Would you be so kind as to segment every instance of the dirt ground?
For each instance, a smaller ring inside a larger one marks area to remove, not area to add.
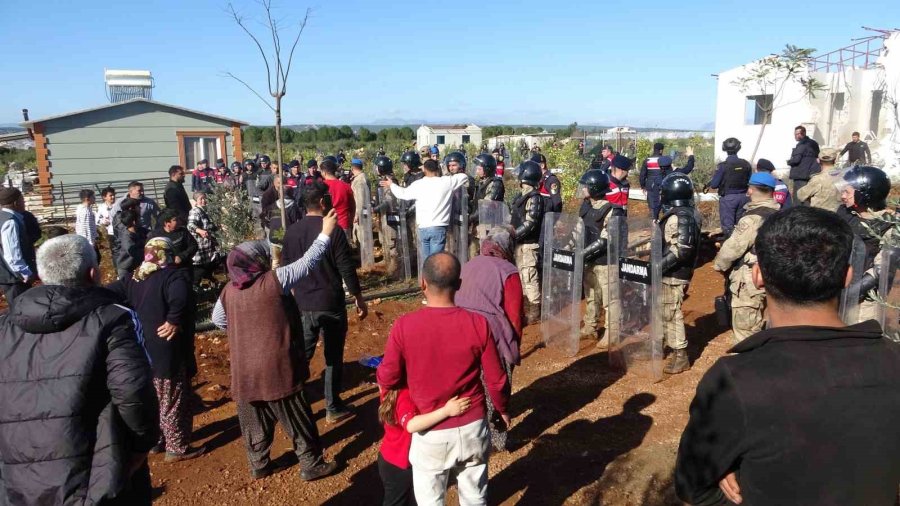
[[[729,348],[730,331],[719,329],[713,314],[713,298],[722,292],[722,277],[711,269],[712,248],[706,243],[701,266],[696,273],[684,306],[692,370],[657,383],[611,368],[608,353],[597,351],[592,340],[582,339],[578,355],[571,359],[540,345],[540,326],[527,327],[522,346],[523,363],[513,374],[511,450],[491,456],[489,495],[491,504],[602,504],[606,505],[679,504],[672,488],[672,470],[680,434],[687,420],[689,404],[700,376]],[[161,505],[312,504],[379,504],[382,492],[375,462],[382,431],[376,419],[377,397],[373,371],[356,363],[364,354],[380,355],[394,318],[421,307],[421,296],[401,300],[373,301],[369,318],[361,322],[351,316],[345,355],[345,398],[353,407],[357,416],[337,425],[325,425],[321,377],[323,362],[320,350],[312,360],[312,376],[308,386],[327,458],[340,462],[339,474],[313,483],[302,482],[288,441],[280,429],[273,448],[273,459],[291,466],[264,480],[253,481],[249,474],[234,405],[229,396],[228,341],[220,332],[198,334],[196,351],[200,372],[193,387],[206,404],[194,420],[195,442],[206,445],[209,453],[196,460],[166,465],[158,455],[150,458],[157,503]],[[452,488],[450,504],[457,504]]]

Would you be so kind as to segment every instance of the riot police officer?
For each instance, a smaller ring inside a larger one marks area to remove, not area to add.
[[[423,178],[425,173],[421,170],[422,161],[418,153],[414,151],[408,151],[401,155],[400,161],[403,166],[405,172],[402,181],[402,187],[408,187],[413,183]],[[411,244],[418,244],[418,229],[415,217],[415,201],[401,201],[399,204],[399,212],[405,212],[407,225],[410,232],[408,236]],[[417,252],[417,248],[409,248],[411,256],[413,251]]]
[[[502,176],[497,175],[497,161],[492,155],[486,154],[480,154],[474,158],[473,162],[476,167],[476,172],[477,182],[475,186],[474,199],[476,202],[485,199],[495,201],[503,201],[505,193]]]
[[[550,212],[562,212],[562,187],[559,179],[548,169],[546,157],[538,151],[531,157],[531,161],[538,163],[541,169],[541,179],[539,189],[541,196],[549,200],[547,208]]]
[[[400,161],[404,166],[404,172],[402,184],[401,186],[406,187],[410,186],[414,182],[424,177],[424,173],[421,169],[421,159],[418,153],[414,151],[407,151],[401,156]]]
[[[668,374],[676,374],[688,370],[690,366],[686,350],[687,345],[682,308],[683,300],[694,271],[699,249],[701,223],[702,219],[694,204],[694,189],[692,181],[687,175],[675,172],[665,177],[660,187],[660,201],[663,214],[658,225],[663,236],[664,244],[661,269],[662,276],[661,283],[664,334],[667,346],[673,350],[669,361],[663,371]]]
[[[738,157],[737,152],[742,148],[739,140],[732,137],[723,141],[722,148],[727,154],[725,161],[720,163],[709,184],[710,188],[718,189],[720,222],[724,239],[729,237],[739,219],[748,200],[746,195],[752,173],[752,166],[748,161]]]
[[[624,209],[607,202],[607,196],[611,189],[608,175],[601,170],[592,169],[585,172],[578,182],[582,185],[583,199],[579,212],[584,224],[585,237],[583,255],[584,266],[583,277],[583,287],[586,303],[586,308],[580,335],[596,337],[599,318],[599,310],[602,305],[606,315],[607,327],[604,331],[603,337],[597,344],[597,348],[606,349],[609,343],[609,328],[612,323],[609,314],[610,301],[608,271],[608,221],[611,216],[624,216]]]
[[[382,248],[386,266],[389,274],[396,273],[399,263],[399,229],[400,221],[397,215],[398,209],[398,202],[389,189],[378,186],[375,198],[375,203],[373,211],[381,217],[377,224],[379,235],[379,242]],[[395,184],[399,184],[393,172],[393,163],[391,159],[385,156],[376,156],[373,163],[376,174],[379,180],[389,180]]]
[[[477,204],[475,199],[476,185],[475,179],[466,172],[467,164],[465,154],[459,151],[455,151],[446,155],[443,160],[443,165],[450,175],[463,174],[467,175],[467,181],[462,189],[457,190],[454,194],[451,216],[451,229],[459,229],[462,225],[460,216],[462,212],[468,216],[477,211]],[[457,252],[460,245],[455,241],[464,240],[467,250],[472,249],[472,241],[476,240],[475,236],[467,226],[464,234],[451,233],[447,239],[447,251]],[[460,192],[466,191],[467,200],[466,209],[460,209],[461,197]]]
[[[512,204],[512,224],[515,229],[516,251],[516,264],[519,269],[523,290],[526,300],[526,319],[529,324],[539,320],[541,299],[538,272],[541,232],[544,214],[544,199],[539,190],[542,178],[540,165],[536,161],[529,160],[521,163],[517,170],[517,177],[523,193]]]
[[[653,220],[657,220],[659,216],[660,206],[660,185],[667,173],[658,163],[660,157],[665,146],[663,143],[655,143],[653,147],[653,152],[650,157],[644,160],[639,176],[639,183],[647,198],[650,215]]]
[[[878,314],[878,303],[869,295],[869,291],[878,289],[882,261],[881,252],[883,238],[889,233],[892,226],[892,222],[886,219],[884,215],[894,213],[887,206],[887,198],[891,187],[889,177],[880,169],[869,166],[854,166],[846,172],[843,178],[844,185],[841,191],[842,204],[836,211],[851,227],[854,233],[864,244],[866,253],[863,268],[863,275],[859,282],[859,295],[860,299],[859,322],[877,318]]]

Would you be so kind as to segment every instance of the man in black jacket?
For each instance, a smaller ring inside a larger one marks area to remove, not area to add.
[[[766,289],[768,300],[768,328],[749,337],[730,350],[734,355],[721,358],[700,381],[678,452],[675,477],[678,497],[692,504],[724,504],[724,499],[739,504],[894,505],[900,476],[900,356],[900,345],[883,337],[881,326],[873,320],[846,327],[838,313],[838,296],[853,277],[847,266],[853,243],[852,230],[833,212],[799,205],[771,215],[760,228],[754,245],[759,259],[751,271],[755,286]]]
[[[367,316],[367,307],[362,297],[360,284],[356,272],[356,265],[346,236],[342,230],[335,230],[331,235],[328,251],[315,269],[295,286],[294,293],[298,307],[301,312],[307,362],[314,356],[320,333],[323,334],[326,367],[323,380],[327,422],[333,423],[351,416],[351,412],[340,398],[344,346],[348,324],[342,281],[354,298],[358,316],[361,320]],[[330,200],[327,185],[319,180],[303,188],[303,199],[307,214],[303,219],[288,228],[283,241],[283,260],[286,265],[302,257],[322,230],[322,217],[329,209]]]
[[[818,143],[806,135],[806,128],[802,126],[797,126],[794,131],[794,136],[797,144],[792,151],[791,156],[787,163],[790,167],[789,178],[793,181],[794,201],[800,201],[797,195],[798,190],[807,184],[812,176],[820,171],[821,168],[818,163],[818,158],[820,149]]]
[[[36,258],[44,284],[21,295],[12,311],[0,319],[0,426],[0,504],[151,504],[151,484],[146,455],[158,438],[158,406],[149,361],[142,346],[143,336],[136,313],[121,306],[113,293],[98,287],[99,272],[93,247],[81,236],[65,235],[44,242]]]
[[[167,209],[172,209],[177,211],[182,224],[186,224],[188,215],[192,207],[190,200],[184,188],[185,171],[180,165],[172,165],[168,172],[170,179],[166,186],[164,193],[164,201]]]

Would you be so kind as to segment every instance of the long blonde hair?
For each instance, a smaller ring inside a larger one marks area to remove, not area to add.
[[[380,423],[395,426],[399,425],[396,419],[396,408],[399,392],[399,390],[392,389],[385,392],[378,410],[378,418]]]

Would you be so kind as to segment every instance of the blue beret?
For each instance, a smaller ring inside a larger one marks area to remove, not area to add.
[[[616,168],[624,170],[628,170],[632,167],[632,163],[630,159],[622,155],[617,155],[612,159],[611,165]]]
[[[749,183],[750,185],[761,186],[765,186],[773,189],[776,187],[777,183],[776,179],[770,174],[766,172],[755,172],[751,177]]]
[[[662,156],[658,158],[658,162],[659,166],[664,167],[668,167],[672,166],[673,161],[671,157],[667,156]]]
[[[354,166],[362,167],[363,165],[363,161],[357,158],[353,158],[351,161],[351,165]]]

